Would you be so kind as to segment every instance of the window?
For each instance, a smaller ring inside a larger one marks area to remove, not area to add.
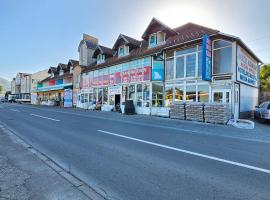
[[[173,87],[171,86],[166,86],[165,89],[165,96],[166,94],[165,99],[165,105],[166,107],[170,107],[171,104],[173,100]]]
[[[173,58],[169,58],[167,59],[166,60],[166,80],[169,80],[174,79],[174,60]]]
[[[216,40],[218,41],[214,41],[213,58],[213,74],[221,74],[232,73],[232,43],[227,41],[221,40]]]
[[[108,87],[104,87],[103,90],[103,104],[108,104]]]
[[[163,83],[152,83],[152,106],[155,107],[162,107],[163,105]]]
[[[161,44],[161,43],[165,42],[165,33],[163,32],[158,32],[157,35],[157,44]]]
[[[128,92],[128,98],[129,100],[133,100],[134,102],[135,98],[135,85],[129,85]]]
[[[142,91],[142,84],[137,84],[137,105],[138,107],[142,107],[143,94]]]
[[[185,65],[184,61],[184,57],[177,57],[176,60],[176,78],[183,78],[184,76],[184,66],[185,68],[184,63]]]
[[[120,46],[118,50],[118,56],[121,57],[129,54],[129,47],[125,45],[121,46]]]
[[[148,84],[143,84],[143,107],[149,107],[150,105],[149,106],[150,102],[150,88]]]
[[[209,101],[209,86],[207,85],[198,85],[198,102],[204,102],[204,103]]]
[[[156,33],[152,34],[149,36],[149,47],[153,47],[156,46]]]
[[[182,86],[176,86],[175,89],[175,101],[183,101],[184,99],[184,87]]]
[[[64,71],[61,69],[59,73],[60,76],[64,74]]]
[[[104,89],[100,88],[98,90],[98,103],[101,104],[103,103],[103,90]]]
[[[189,85],[191,86],[186,86],[186,101],[189,102],[196,102],[196,86],[194,85]]]
[[[198,77],[201,77],[202,75],[202,52],[200,52],[202,51],[198,52]]]
[[[186,58],[186,77],[195,77],[196,65],[196,54],[190,54],[192,55],[187,55]]]
[[[214,93],[214,97],[213,101],[217,103],[222,103],[223,101],[223,92],[216,92]]]
[[[97,57],[97,64],[99,64],[105,62],[105,55],[101,54],[100,53]]]
[[[184,49],[176,51],[176,56],[187,54],[191,53],[196,52],[196,47],[191,47],[193,48]]]

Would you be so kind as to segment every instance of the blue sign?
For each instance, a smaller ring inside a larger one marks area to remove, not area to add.
[[[162,55],[156,57],[154,57],[152,69],[152,81],[163,81],[164,79],[164,61]]]
[[[205,34],[203,37],[202,52],[202,80],[209,81],[213,80],[212,79],[212,42],[208,35]]]

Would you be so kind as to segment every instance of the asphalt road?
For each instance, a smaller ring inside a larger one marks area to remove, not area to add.
[[[136,200],[145,200],[152,199],[156,200],[191,199],[205,200],[218,199],[261,199],[270,200],[270,144],[266,143],[219,136],[194,133],[193,127],[197,125],[191,123],[183,129],[174,129],[156,124],[154,120],[133,123],[118,114],[108,116],[94,112],[78,112],[66,109],[62,110],[13,104],[0,104],[0,122],[4,123],[25,140],[44,153],[78,177],[99,191],[107,195],[107,199]],[[204,128],[200,131],[220,131],[218,127],[204,124]],[[228,129],[231,135],[239,129]]]

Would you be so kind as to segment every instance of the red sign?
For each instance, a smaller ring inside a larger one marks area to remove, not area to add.
[[[114,74],[110,74],[109,77],[109,83],[110,85],[114,85],[115,83],[115,75]]]
[[[121,82],[121,72],[116,72],[115,75],[115,84],[120,84]]]
[[[150,75],[151,67],[149,66],[147,66],[143,68],[143,80],[145,81],[150,80]]]
[[[138,73],[139,69],[131,69],[130,72],[130,82],[137,82],[138,80]]]
[[[103,85],[106,86],[109,84],[109,75],[103,75]]]
[[[56,81],[54,80],[49,80],[49,86],[51,86],[55,85]]]
[[[129,83],[130,79],[129,75],[129,71],[127,70],[125,71],[123,71],[122,74],[122,83]]]

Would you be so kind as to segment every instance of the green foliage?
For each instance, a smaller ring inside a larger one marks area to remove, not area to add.
[[[260,77],[261,91],[270,92],[270,64],[266,65],[265,65],[261,67],[260,73]]]
[[[1,94],[3,90],[3,86],[1,85],[0,85],[0,92]]]

